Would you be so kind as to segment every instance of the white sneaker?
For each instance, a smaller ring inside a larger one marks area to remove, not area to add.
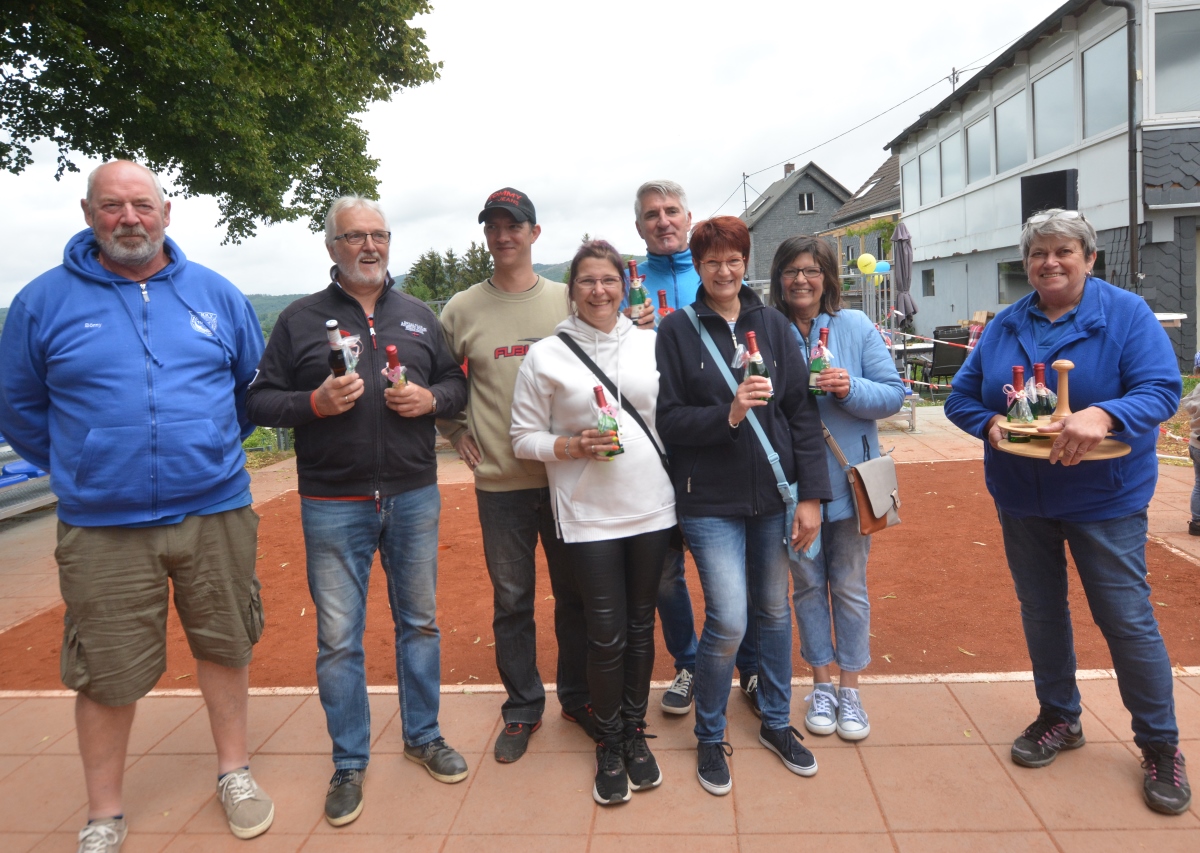
[[[814,690],[804,699],[811,702],[805,717],[805,727],[812,733],[822,735],[832,734],[837,728],[837,709],[839,701],[835,694],[832,683],[814,684]]]
[[[103,818],[89,823],[79,832],[77,853],[118,853],[127,833],[127,821],[123,818]]]
[[[274,812],[273,801],[257,784],[247,767],[226,774],[219,779],[217,787],[218,799],[224,810],[228,824],[233,834],[240,839],[251,839],[267,831],[273,822]]]
[[[862,706],[858,690],[850,688],[840,688],[838,695],[838,710],[836,726],[837,733],[843,740],[856,741],[866,738],[871,733],[867,715]]]

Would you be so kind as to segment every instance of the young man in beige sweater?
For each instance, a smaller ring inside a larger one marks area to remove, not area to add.
[[[555,602],[555,632],[558,643],[557,692],[564,717],[579,724],[591,735],[591,714],[586,677],[585,619],[581,600],[565,566],[562,544],[557,538],[543,463],[515,458],[509,433],[514,385],[526,351],[536,341],[551,334],[568,312],[566,285],[540,277],[532,267],[532,246],[541,232],[532,202],[520,191],[508,187],[491,194],[478,218],[495,265],[492,277],[454,296],[443,309],[441,320],[448,345],[458,361],[467,360],[469,394],[466,412],[453,421],[439,421],[438,426],[473,472],[487,567],[494,589],[494,633],[497,667],[509,697],[501,708],[505,726],[494,747],[496,761],[514,763],[524,754],[531,734],[540,728],[546,693],[537,668],[534,611],[536,585],[535,548],[540,534]]]

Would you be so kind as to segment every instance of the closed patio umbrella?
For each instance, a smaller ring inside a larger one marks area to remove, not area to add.
[[[904,314],[905,324],[919,311],[911,294],[913,253],[911,243],[911,235],[904,223],[900,221],[892,237],[894,249],[893,278],[896,294],[896,310]]]

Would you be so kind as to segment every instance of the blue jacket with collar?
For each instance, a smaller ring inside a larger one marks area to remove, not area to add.
[[[876,420],[895,414],[901,408],[905,394],[904,386],[881,335],[867,315],[858,310],[843,309],[832,316],[822,313],[813,320],[807,342],[793,323],[791,330],[807,360],[811,347],[818,341],[821,327],[829,327],[828,346],[833,355],[833,366],[847,370],[851,377],[850,393],[841,400],[829,394],[816,398],[822,421],[839,445],[849,464],[855,464],[880,455]],[[828,448],[826,455],[833,500],[824,506],[824,521],[831,522],[851,518],[855,513],[847,474]]]
[[[118,526],[145,523],[201,510],[231,499],[250,488],[241,441],[253,430],[245,411],[245,392],[264,348],[261,326],[248,300],[227,279],[188,259],[168,236],[165,243],[169,264],[141,286],[100,266],[95,236],[88,228],[69,240],[62,265],[36,278],[13,300],[0,343],[0,429],[20,456],[51,473],[60,519],[75,526]]]
[[[658,290],[665,290],[668,305],[674,310],[690,304],[697,298],[701,280],[693,264],[691,249],[669,255],[659,255],[648,253],[646,261],[639,265],[639,273],[645,276],[644,287],[649,297],[657,309],[658,305],[657,296]],[[628,299],[627,295],[621,307],[628,307]]]
[[[1031,293],[1004,311],[989,325],[953,380],[953,390],[945,405],[945,414],[957,427],[985,441],[985,473],[987,485],[999,508],[1012,517],[1042,517],[1073,521],[1094,521],[1118,518],[1145,509],[1153,495],[1157,479],[1156,447],[1159,424],[1177,412],[1182,386],[1176,356],[1164,330],[1143,298],[1091,276],[1086,280],[1081,301],[1063,336],[1045,352],[1038,351],[1030,308],[1036,305],[1037,293]],[[1131,454],[1114,460],[1088,461],[1069,467],[996,451],[986,443],[985,429],[992,416],[1008,411],[1003,385],[1011,383],[1013,365],[1021,365],[1030,377],[1033,362],[1046,363],[1046,384],[1055,391],[1058,373],[1049,367],[1058,358],[1074,362],[1069,381],[1069,404],[1073,412],[1095,405],[1109,413],[1116,421],[1113,438],[1131,444]]]

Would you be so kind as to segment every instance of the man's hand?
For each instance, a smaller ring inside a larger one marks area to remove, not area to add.
[[[354,407],[354,403],[363,393],[364,383],[357,373],[348,373],[340,377],[336,377],[330,374],[316,391],[312,399],[317,412],[323,417],[339,415]]]
[[[747,411],[752,408],[766,405],[772,390],[771,381],[764,377],[748,375],[738,387],[734,400],[731,404],[729,422],[734,425],[738,425],[746,416]]]
[[[481,453],[472,435],[468,432],[463,432],[454,446],[460,457],[472,472],[481,462]]]
[[[1113,428],[1113,419],[1108,413],[1098,407],[1092,406],[1072,414],[1062,420],[1039,428],[1038,432],[1044,434],[1059,433],[1052,444],[1049,460],[1051,464],[1058,462],[1065,466],[1072,466],[1082,461],[1084,455],[1101,442]]]
[[[821,526],[821,518],[820,501],[816,499],[798,501],[795,516],[793,521],[791,541],[793,549],[801,553],[808,551],[816,540]]]
[[[409,381],[398,388],[389,387],[385,391],[385,402],[387,407],[403,417],[415,418],[432,414],[434,410],[434,398],[431,392],[427,389]]]

